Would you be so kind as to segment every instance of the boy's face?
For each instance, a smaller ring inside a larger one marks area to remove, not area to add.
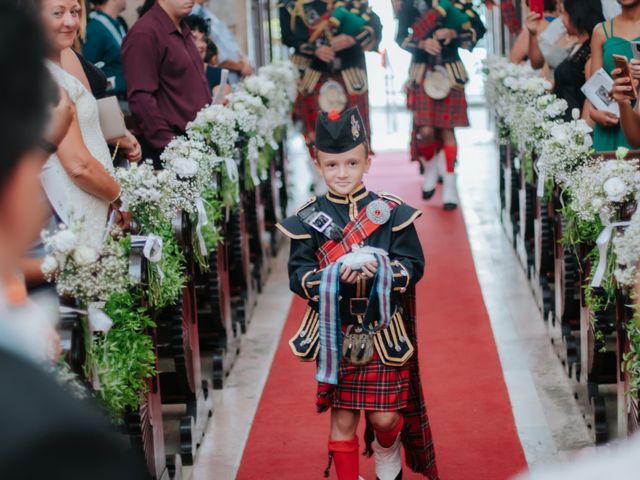
[[[314,163],[317,171],[323,178],[328,187],[335,193],[343,195],[347,195],[354,191],[362,182],[364,174],[368,172],[371,162],[370,157],[366,154],[366,150],[364,144],[359,144],[354,148],[342,153],[329,153],[318,151],[316,155],[316,159]]]

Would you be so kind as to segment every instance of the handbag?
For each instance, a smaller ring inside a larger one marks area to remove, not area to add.
[[[121,110],[116,96],[110,96],[97,100],[100,124],[105,140],[110,141],[125,136],[127,132],[123,114]]]
[[[355,365],[364,365],[368,363],[372,360],[374,348],[373,341],[373,334],[364,330],[361,326],[349,325],[343,337],[342,354],[344,360],[349,363]]]

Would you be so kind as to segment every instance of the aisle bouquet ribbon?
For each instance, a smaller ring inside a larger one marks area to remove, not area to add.
[[[159,264],[162,258],[163,242],[162,238],[153,234],[145,236],[143,235],[131,235],[131,243],[132,247],[138,247],[142,246],[142,255],[150,262],[155,265],[158,276],[161,284],[164,280],[164,273]],[[136,272],[132,277],[134,281],[139,282],[140,280],[139,276]]]
[[[628,221],[619,221],[621,222],[616,222],[606,225],[599,235],[596,241],[599,253],[599,258],[596,270],[594,272],[590,286],[594,288],[600,287],[606,270],[608,253],[609,246],[614,229],[618,227],[627,227],[632,223]]]
[[[209,223],[207,214],[204,206],[204,202],[202,198],[198,198],[195,202],[195,204],[198,216],[196,228],[196,233],[199,245],[200,252],[202,256],[206,256],[207,252],[206,244],[204,238],[202,234],[202,228]]]

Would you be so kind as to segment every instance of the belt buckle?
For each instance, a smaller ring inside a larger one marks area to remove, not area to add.
[[[367,310],[368,302],[368,298],[350,298],[349,301],[349,308],[351,315],[356,316],[365,315]]]

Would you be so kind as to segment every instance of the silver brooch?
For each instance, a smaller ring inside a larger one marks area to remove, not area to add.
[[[375,224],[380,225],[385,224],[389,220],[390,216],[390,209],[387,203],[381,200],[374,200],[367,205],[366,211],[366,215],[369,220]]]

